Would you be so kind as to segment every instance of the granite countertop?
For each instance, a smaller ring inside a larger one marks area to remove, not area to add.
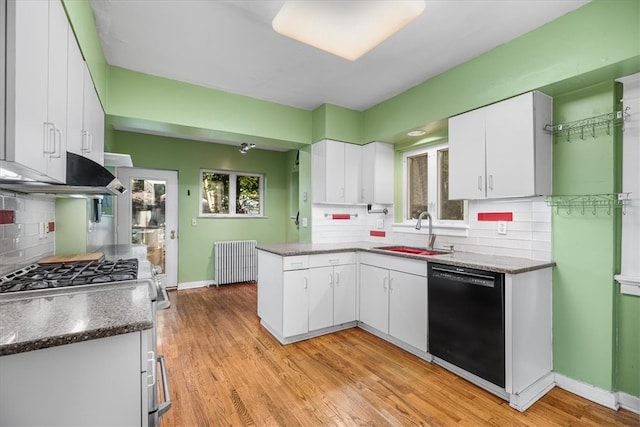
[[[122,282],[115,284],[98,285],[81,290],[56,292],[44,291],[35,296],[31,295],[22,297],[18,294],[4,297],[0,301],[0,356],[13,354],[144,330],[153,327],[148,283]]]
[[[460,251],[438,255],[426,256],[395,252],[379,249],[380,247],[401,246],[401,245],[384,244],[368,242],[356,242],[354,243],[320,244],[298,244],[294,243],[272,244],[258,244],[258,249],[273,253],[282,256],[309,255],[336,252],[342,252],[361,251],[421,260],[463,267],[476,268],[500,273],[517,274],[540,269],[549,268],[555,266],[555,261],[542,261],[525,258],[479,254]]]

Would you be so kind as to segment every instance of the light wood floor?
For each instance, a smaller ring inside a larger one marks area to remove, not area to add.
[[[158,313],[159,353],[166,356],[173,406],[162,421],[162,427],[179,426],[327,426],[364,425],[377,426],[400,425],[457,426],[640,426],[640,417],[628,411],[613,411],[557,388],[551,391],[523,414],[514,410],[504,401],[436,365],[424,361],[360,329],[356,328],[283,347],[261,327],[256,312],[256,284],[242,284],[171,292],[171,308]]]

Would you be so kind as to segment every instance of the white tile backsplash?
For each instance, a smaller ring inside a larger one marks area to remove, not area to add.
[[[3,210],[15,211],[15,223],[0,225],[0,276],[32,263],[45,256],[54,254],[55,246],[55,233],[49,233],[41,237],[39,225],[55,221],[55,199],[47,197],[26,195],[18,195],[0,192],[0,204]]]
[[[551,260],[551,208],[547,206],[544,198],[533,198],[469,201],[469,226],[466,230],[466,236],[461,236],[461,230],[457,229],[448,233],[446,229],[438,229],[434,231],[437,236],[435,246],[443,248],[453,245],[456,250],[492,255],[514,256],[546,261]],[[312,242],[317,243],[344,243],[358,241],[371,241],[383,244],[400,244],[412,246],[423,246],[427,245],[426,226],[419,232],[411,228],[401,231],[393,231],[393,206],[387,206],[389,214],[368,214],[366,206],[358,205],[344,205],[314,204],[312,211]],[[497,221],[478,221],[479,212],[513,212],[513,221],[507,222],[507,235],[497,234]],[[348,220],[334,220],[324,214],[358,214],[359,217]],[[385,238],[369,236],[372,230],[386,232]],[[384,220],[384,229],[377,230],[377,219]],[[445,233],[458,235],[445,235]]]

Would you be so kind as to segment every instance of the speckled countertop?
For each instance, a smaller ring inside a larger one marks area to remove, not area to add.
[[[100,285],[72,291],[53,292],[45,291],[35,296],[31,295],[22,297],[18,294],[0,299],[0,356],[8,355],[115,335],[150,329],[153,325],[148,283],[121,282],[116,284]]]
[[[555,261],[542,261],[524,258],[479,254],[467,252],[456,252],[447,254],[428,256],[387,251],[379,247],[402,246],[397,245],[373,243],[369,242],[357,242],[355,243],[321,244],[297,244],[293,243],[277,244],[258,244],[259,249],[282,256],[309,255],[336,252],[362,251],[422,260],[463,267],[476,268],[500,273],[517,274],[540,269],[549,268],[555,266]]]

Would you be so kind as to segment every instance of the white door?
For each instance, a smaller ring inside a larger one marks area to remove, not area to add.
[[[117,168],[116,174],[118,178],[129,191],[117,199],[116,236],[117,244],[145,244],[147,248],[147,257],[152,263],[161,267],[165,277],[164,282],[166,286],[173,287],[177,285],[178,230],[177,225],[178,210],[177,203],[177,171],[131,168]]]
[[[360,313],[359,320],[364,323],[384,333],[388,333],[389,306],[388,301],[389,270],[367,265],[360,265]]]

